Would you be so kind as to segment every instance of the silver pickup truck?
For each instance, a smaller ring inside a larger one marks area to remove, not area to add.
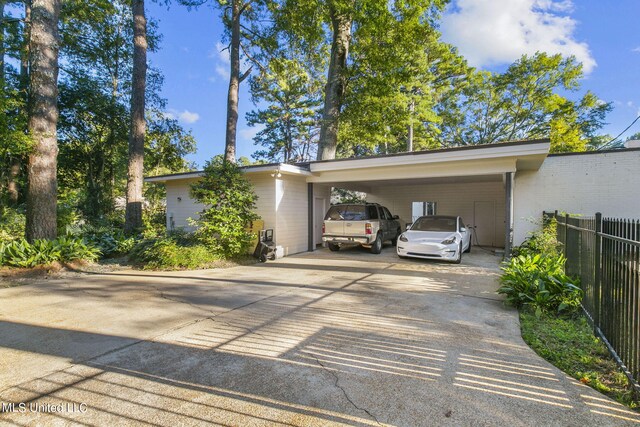
[[[331,251],[338,251],[341,246],[352,245],[360,245],[370,249],[373,254],[380,254],[384,241],[391,241],[395,247],[399,236],[402,232],[398,215],[392,215],[387,208],[375,203],[364,203],[360,204],[340,204],[332,206],[326,214],[323,225],[323,242],[326,242]]]

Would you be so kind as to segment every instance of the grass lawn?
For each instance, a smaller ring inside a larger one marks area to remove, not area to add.
[[[605,346],[593,333],[584,316],[560,317],[554,315],[544,314],[538,319],[534,314],[523,310],[520,314],[521,329],[523,338],[536,353],[569,375],[635,410],[640,412],[640,403],[634,397],[627,378],[620,370],[615,362],[610,356]]]

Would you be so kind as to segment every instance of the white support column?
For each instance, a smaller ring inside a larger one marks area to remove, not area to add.
[[[514,225],[513,202],[514,172],[506,172],[504,177],[505,179],[505,259],[510,259],[513,243],[513,231]]]

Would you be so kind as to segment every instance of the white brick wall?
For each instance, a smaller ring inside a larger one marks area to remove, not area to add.
[[[549,156],[537,172],[518,172],[515,177],[514,198],[514,244],[519,244],[538,226],[533,222],[541,220],[543,210],[550,211],[557,210],[569,213],[591,216],[598,212],[611,217],[640,218],[640,150],[627,150],[609,153],[579,154],[555,156]]]
[[[307,184],[304,177],[284,175],[281,179],[274,179],[269,173],[248,175],[258,197],[256,204],[256,211],[264,221],[266,229],[270,228],[274,230],[274,238],[278,246],[282,246],[285,255],[290,255],[308,250],[308,205]],[[197,181],[198,178],[172,181],[166,182],[167,196],[167,225],[169,229],[172,216],[176,228],[195,229],[189,223],[188,218],[197,219],[203,206],[190,197],[190,185]]]
[[[254,187],[255,192],[258,197],[256,204],[256,211],[263,221],[265,225],[265,229],[274,229],[274,233],[275,235],[276,223],[275,198],[275,191],[274,178],[269,174],[259,175],[253,174],[248,176]]]
[[[285,256],[290,255],[308,250],[308,189],[305,177],[299,177],[283,176],[283,179],[279,179],[275,180],[276,224],[275,237],[275,241],[278,246],[282,246]]]
[[[198,180],[198,178],[194,179],[189,179],[170,181],[166,182],[167,200],[167,227],[170,228],[170,222],[172,215],[176,228],[185,228],[189,230],[195,229],[189,223],[188,218],[199,219],[199,212],[203,209],[203,205],[197,202],[190,197],[190,186]],[[275,191],[274,180],[269,174],[264,175],[252,175],[247,176],[254,186],[254,191],[258,196],[257,205],[257,212],[265,222],[265,228],[276,228],[276,220],[274,200]],[[177,198],[181,198],[180,202]]]
[[[199,180],[197,179],[186,179],[166,182],[167,222],[167,229],[171,230],[171,220],[172,216],[175,228],[184,228],[190,230],[195,228],[188,223],[188,218],[198,219],[199,213],[203,209],[203,205],[197,202],[190,197],[190,185]],[[182,199],[179,202],[178,198]]]
[[[494,245],[499,246],[504,246],[505,196],[505,190],[502,182],[479,182],[477,183],[462,183],[383,186],[375,187],[367,197],[367,201],[379,203],[388,208],[393,215],[399,215],[402,226],[411,222],[411,210],[412,202],[437,202],[437,214],[461,216],[467,224],[471,224],[474,216],[474,201],[493,201],[495,205],[495,228]]]

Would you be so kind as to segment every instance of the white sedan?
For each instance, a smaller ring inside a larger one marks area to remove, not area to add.
[[[438,259],[460,263],[463,252],[471,252],[471,233],[465,225],[461,217],[457,216],[437,216],[423,216],[419,218],[403,233],[399,237],[397,244],[397,253],[400,258],[411,257],[429,259]]]

